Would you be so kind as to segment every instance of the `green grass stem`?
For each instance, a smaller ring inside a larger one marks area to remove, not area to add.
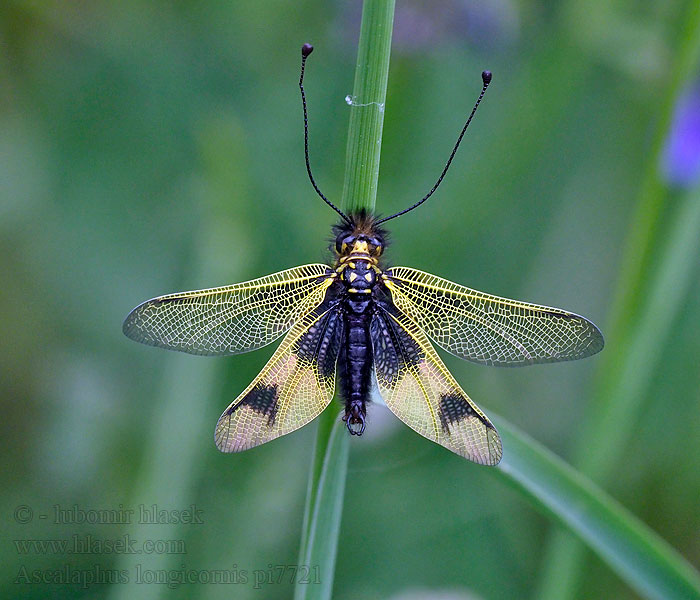
[[[346,214],[364,208],[372,213],[375,208],[384,112],[390,56],[394,9],[394,0],[364,0],[354,87],[351,100],[344,189],[340,207]],[[299,564],[318,568],[321,584],[296,584],[294,600],[331,599],[349,451],[349,438],[338,415],[338,402],[334,400],[331,405],[320,417],[309,482],[302,533]]]
[[[568,528],[642,596],[659,600],[687,600],[700,597],[700,575],[666,542],[586,477],[535,441],[501,418],[494,418],[503,440],[505,456],[496,470],[540,510],[556,519]]]

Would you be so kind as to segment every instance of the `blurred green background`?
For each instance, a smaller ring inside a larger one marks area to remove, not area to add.
[[[132,343],[121,334],[121,322],[132,306],[161,293],[233,283],[305,263],[325,261],[333,213],[315,196],[305,176],[298,80],[299,46],[308,40],[317,47],[307,70],[312,161],[319,184],[331,199],[340,198],[347,129],[361,7],[360,2],[132,2],[7,1],[0,16],[0,310],[3,465],[1,480],[3,597],[44,598],[148,597],[211,598],[290,598],[289,582],[254,585],[253,574],[296,563],[314,426],[237,456],[218,453],[212,431],[220,413],[266,362],[271,350],[222,359],[178,355]],[[432,185],[479,90],[481,69],[493,70],[494,81],[442,188],[421,210],[393,222],[390,262],[409,265],[491,293],[562,307],[589,317],[606,332],[621,277],[621,259],[645,175],[656,166],[653,147],[688,3],[440,0],[429,3],[397,0],[377,211],[389,214],[419,199]],[[370,415],[368,435],[352,442],[334,593],[338,599],[402,597],[417,590],[487,599],[534,597],[543,582],[547,542],[556,527],[492,472],[425,441],[376,405]],[[657,347],[637,408],[624,416],[632,434],[609,460],[603,487],[696,565],[700,564],[700,419],[700,291],[697,267],[690,263],[690,284],[678,285],[682,295]],[[558,454],[571,461],[597,377],[625,351],[613,344],[588,361],[510,370],[483,367],[444,357],[456,378],[484,410],[502,415]],[[675,208],[697,185],[697,132],[679,112],[674,122],[676,140],[660,164],[665,193],[648,264],[663,254]],[[145,540],[175,540],[176,553],[63,552],[60,548],[26,545],[22,540],[116,540],[126,535],[140,547]],[[635,598],[634,592],[590,553],[575,598]],[[144,573],[165,569],[245,571],[250,581],[236,585],[150,584]],[[133,584],[27,583],[24,573],[36,571],[80,577],[115,569]],[[140,504],[178,511],[196,505],[202,524],[138,524]],[[56,523],[56,505],[79,520],[83,510],[134,509],[131,524]],[[698,88],[684,81],[684,101],[697,120]],[[648,293],[640,281],[639,306]]]

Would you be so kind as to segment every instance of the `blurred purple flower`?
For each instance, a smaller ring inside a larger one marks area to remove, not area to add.
[[[677,103],[670,132],[663,157],[662,170],[669,183],[683,187],[690,187],[700,181],[700,84],[695,84],[687,89],[680,97]]]
[[[516,7],[511,0],[494,0],[488,3],[479,2],[474,0],[435,0],[427,4],[421,0],[406,0],[397,6],[393,39],[397,49],[404,52],[419,51],[451,38],[458,41],[467,40],[481,47],[495,47],[506,46],[517,36],[518,20]]]
[[[435,0],[428,2],[421,0],[402,0],[396,7],[393,37],[393,48],[400,53],[422,52],[427,48],[453,41],[470,43],[487,50],[508,48],[519,35],[520,19],[516,2],[512,0],[493,0],[487,3],[476,0]],[[353,22],[352,27],[344,27],[345,32],[358,30],[361,16],[361,3],[354,3],[345,15],[344,20]]]

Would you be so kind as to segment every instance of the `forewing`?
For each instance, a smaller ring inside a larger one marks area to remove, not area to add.
[[[480,363],[499,366],[517,366],[579,359],[600,352],[604,343],[602,334],[593,323],[581,316],[559,309],[517,301],[486,294],[411,268],[395,267],[385,271],[385,283],[391,293],[394,305],[407,315],[431,338],[441,347],[458,357]]]
[[[396,416],[413,429],[425,437],[476,463],[494,465],[500,461],[502,454],[502,444],[497,431],[481,410],[477,407],[460,387],[449,372],[422,331],[409,319],[398,311],[378,308],[371,324],[371,335],[378,388],[387,406]]]
[[[343,323],[337,308],[323,305],[306,315],[292,328],[267,364],[256,378],[237,399],[233,401],[221,416],[216,426],[215,439],[217,447],[223,452],[235,452],[245,450],[271,440],[300,428],[320,414],[330,401],[334,393],[336,363],[343,331]]]
[[[332,281],[330,268],[321,264],[308,264],[250,281],[223,287],[172,294],[146,301],[131,311],[124,322],[123,331],[127,337],[146,344],[199,355],[232,355],[250,351],[267,345],[289,330],[298,319],[323,301],[326,290]]]

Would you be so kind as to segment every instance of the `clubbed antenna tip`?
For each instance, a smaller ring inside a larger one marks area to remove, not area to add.
[[[299,85],[303,109],[304,131],[304,151],[307,173],[310,181],[314,189],[321,199],[341,216],[346,223],[351,224],[350,218],[331,202],[327,198],[321,191],[316,183],[312,173],[309,159],[308,138],[308,120],[306,98],[303,83],[306,59],[313,52],[313,46],[308,43],[304,43],[301,49],[301,67],[300,72]]]
[[[491,81],[492,77],[492,73],[490,71],[486,70],[482,72],[482,80],[484,84],[484,85],[488,85]]]

